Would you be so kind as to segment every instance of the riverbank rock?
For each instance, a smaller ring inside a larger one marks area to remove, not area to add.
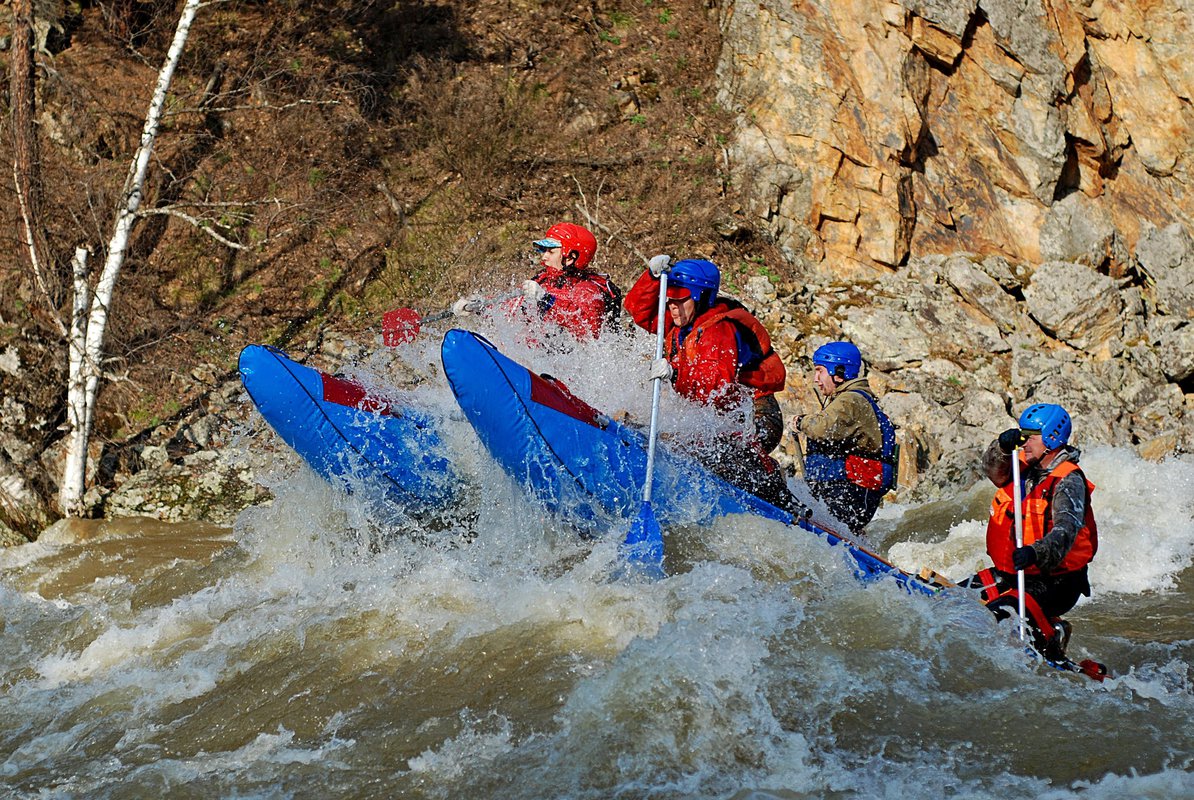
[[[1074,442],[1082,447],[1100,443],[1133,448],[1151,460],[1194,449],[1194,398],[1188,378],[1194,373],[1194,327],[1143,302],[1145,288],[1130,279],[1114,280],[1088,265],[1051,261],[1033,268],[1001,262],[994,278],[991,265],[973,255],[912,258],[904,268],[869,281],[825,282],[805,287],[812,295],[805,327],[828,330],[859,345],[882,406],[897,426],[902,448],[901,494],[928,498],[963,487],[978,478],[977,465],[981,451],[998,432],[1014,425],[1020,412],[1032,402],[1055,402],[1067,407],[1074,419]],[[800,339],[795,328],[786,328],[780,338],[785,351],[808,357],[825,338]],[[814,410],[796,392],[784,396],[785,413],[793,415]],[[1180,259],[1170,279],[1180,284],[1189,276]],[[811,375],[793,373],[788,383],[809,382]]]

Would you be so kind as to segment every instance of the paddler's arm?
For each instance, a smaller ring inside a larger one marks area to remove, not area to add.
[[[1084,524],[1086,509],[1086,484],[1081,472],[1072,472],[1058,481],[1054,489],[1050,506],[1053,526],[1049,533],[1032,545],[1037,555],[1036,565],[1043,572],[1048,573],[1060,563],[1072,548],[1078,532]]]
[[[656,330],[659,295],[659,280],[652,275],[648,269],[644,272],[626,294],[622,304],[635,324],[651,332]],[[665,319],[665,329],[670,328],[670,324]]]
[[[851,406],[851,398],[848,394],[840,397],[835,395],[821,411],[802,416],[798,419],[797,429],[811,440],[822,442],[840,443],[850,445],[858,441],[861,433],[861,423],[859,416]],[[865,404],[865,400],[859,396],[858,401]],[[870,407],[867,403],[866,410],[870,413]]]

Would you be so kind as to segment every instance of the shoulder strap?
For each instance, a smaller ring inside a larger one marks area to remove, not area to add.
[[[848,391],[861,395],[870,405],[875,414],[881,433],[882,444],[880,460],[890,464],[894,463],[895,443],[895,427],[888,416],[882,410],[875,399],[870,393],[859,388],[855,388]]]

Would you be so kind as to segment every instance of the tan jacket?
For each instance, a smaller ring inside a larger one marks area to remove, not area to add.
[[[843,456],[853,454],[878,458],[882,452],[882,433],[873,408],[868,401],[854,390],[861,390],[874,397],[866,378],[857,378],[841,384],[830,398],[822,411],[806,415],[799,421],[798,429],[811,440],[818,442],[825,451]]]

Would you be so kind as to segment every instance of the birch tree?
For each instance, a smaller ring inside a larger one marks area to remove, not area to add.
[[[108,317],[118,278],[123,265],[133,226],[139,215],[146,178],[168,91],[197,12],[204,3],[199,0],[186,0],[164,63],[158,76],[137,149],[129,169],[100,275],[92,290],[88,268],[89,252],[84,248],[77,249],[72,264],[74,294],[70,329],[67,336],[69,367],[67,406],[68,443],[66,462],[59,493],[61,512],[69,516],[78,516],[83,509],[88,447],[93,427],[96,398],[103,367],[103,349]]]

